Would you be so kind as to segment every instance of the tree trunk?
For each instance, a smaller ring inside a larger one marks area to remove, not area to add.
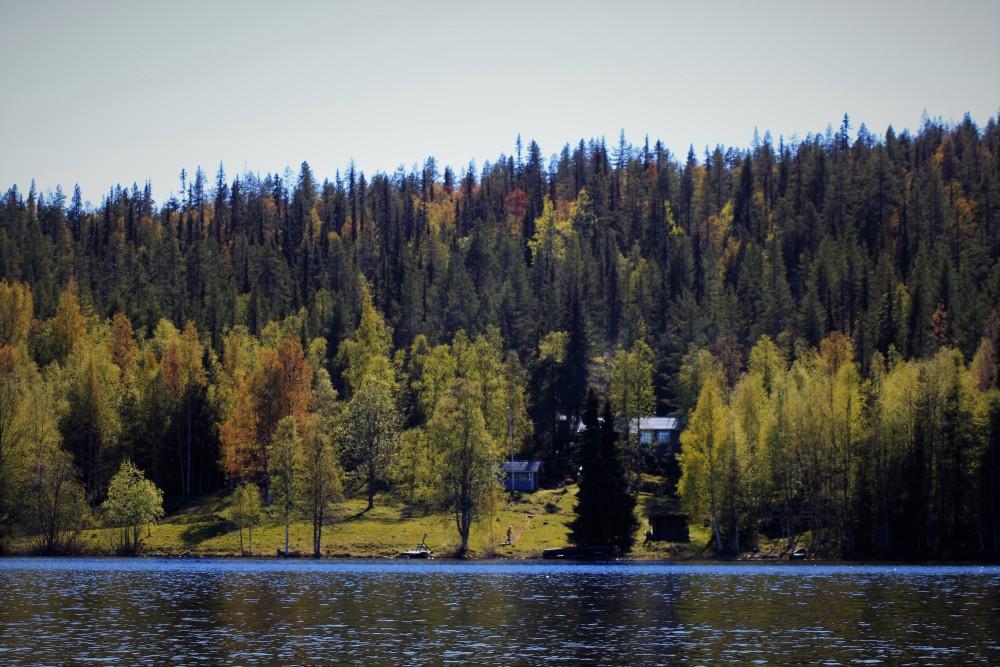
[[[370,463],[368,467],[367,491],[368,497],[368,502],[367,509],[370,510],[374,508],[374,499],[376,491],[376,478],[374,464]]]
[[[460,524],[459,529],[461,541],[459,552],[459,555],[464,557],[468,551],[468,545],[470,529],[469,512],[464,507],[460,514]]]
[[[719,552],[723,551],[723,545],[719,523],[718,519],[714,515],[711,519],[711,523],[713,538],[715,542],[716,546],[716,550]]]
[[[91,432],[87,440],[88,492],[92,495],[96,495],[98,491],[97,486],[97,451],[98,447],[96,439]]]
[[[321,541],[323,517],[323,509],[319,508],[317,512],[314,513],[313,526],[313,552],[314,558],[320,558],[321,554]]]
[[[711,495],[711,522],[713,534],[715,541],[717,550],[722,551],[724,547],[721,537],[721,532],[718,517],[717,506],[714,491]]]
[[[738,521],[731,520],[730,525],[730,530],[728,551],[731,553],[738,553],[740,549],[739,530]]]
[[[186,470],[184,450],[184,442],[181,429],[178,425],[177,432],[177,444],[179,469],[182,495],[186,495],[185,489],[186,487]]]
[[[461,540],[459,552],[458,556],[463,557],[467,555],[472,512],[472,507],[470,483],[466,480],[463,480],[460,491],[459,500],[459,507],[456,517]]]
[[[56,486],[49,523],[46,550],[50,554],[55,552],[57,544],[58,532],[58,526],[60,490],[62,486],[62,482],[58,482]]]
[[[287,503],[286,504],[284,514],[284,527],[285,547],[284,554],[287,559],[289,552],[289,509]]]
[[[192,488],[192,413],[191,400],[189,396],[187,403],[187,430],[186,471],[184,495],[190,495]]]

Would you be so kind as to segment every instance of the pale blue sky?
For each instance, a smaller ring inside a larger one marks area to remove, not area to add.
[[[80,182],[85,198],[97,203],[111,184],[151,181],[160,202],[177,186],[177,173],[200,164],[212,178],[221,160],[230,176],[243,170],[280,172],[307,159],[320,179],[353,160],[366,172],[412,165],[431,155],[459,170],[473,158],[479,164],[511,151],[517,134],[538,140],[546,156],[558,152],[564,143],[601,135],[614,143],[621,128],[634,144],[648,134],[682,155],[692,142],[698,151],[716,143],[748,145],[755,127],[788,137],[823,130],[846,112],[876,132],[918,126],[922,112],[956,121],[967,111],[982,125],[1000,110],[1000,0],[952,0],[948,2],[749,2],[543,2],[273,2],[73,2],[0,0],[0,189],[15,183],[24,190],[33,176],[43,191]]]

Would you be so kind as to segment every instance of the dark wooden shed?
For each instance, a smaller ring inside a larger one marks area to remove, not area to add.
[[[650,539],[656,540],[676,542],[690,542],[690,537],[688,527],[688,518],[686,514],[664,513],[649,517],[650,530],[651,532]]]

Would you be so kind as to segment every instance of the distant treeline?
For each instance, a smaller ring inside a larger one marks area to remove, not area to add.
[[[118,417],[88,436],[64,415],[56,424],[66,447],[76,437],[92,444],[71,447],[93,503],[114,464],[98,464],[94,442],[133,442],[125,450],[138,459],[163,449],[181,461],[150,476],[173,497],[219,487],[224,481],[226,403],[219,374],[235,335],[287,357],[296,343],[313,380],[323,372],[343,400],[354,396],[344,344],[356,341],[366,302],[379,315],[398,382],[399,429],[423,428],[432,420],[436,402],[422,407],[414,389],[413,356],[459,341],[486,341],[524,407],[517,441],[524,453],[549,458],[560,444],[557,414],[581,415],[588,386],[610,399],[620,417],[651,412],[692,414],[686,448],[692,451],[707,379],[727,415],[754,373],[751,355],[765,336],[782,362],[781,382],[764,384],[763,413],[778,424],[788,396],[800,398],[856,374],[862,423],[845,435],[818,411],[814,431],[799,431],[787,465],[768,469],[787,478],[782,497],[721,490],[713,502],[681,483],[690,504],[715,520],[720,547],[781,521],[784,532],[812,528],[816,542],[852,554],[960,555],[966,551],[1000,550],[1000,494],[997,490],[996,360],[1000,342],[1000,133],[996,118],[980,129],[968,117],[955,127],[928,120],[917,133],[873,135],[862,125],[854,133],[846,116],[839,128],[790,145],[765,135],[746,150],[721,148],[680,160],[659,144],[581,142],[548,161],[536,142],[460,175],[428,158],[421,170],[367,176],[351,169],[319,184],[305,162],[296,176],[215,176],[181,173],[181,198],[155,203],[149,187],[114,187],[95,210],[85,209],[79,188],[70,197],[9,190],[0,203],[0,277],[27,286],[32,303],[22,339],[0,339],[54,383],[57,369],[82,364],[74,347],[86,329],[95,341],[132,341],[147,381],[161,371],[185,409],[163,399],[159,429],[127,427],[128,391],[115,409]],[[918,415],[909,440],[889,457],[880,414],[884,388],[900,381],[904,372],[916,374]],[[164,364],[171,339],[192,368],[196,354],[203,372],[171,380]],[[954,401],[928,384],[948,364],[958,368]],[[66,382],[51,389],[70,411],[103,411],[108,406],[75,404]],[[506,422],[499,413],[485,419],[496,440],[506,439]],[[729,416],[728,443],[747,437]],[[943,397],[944,413],[925,406],[931,395]],[[84,324],[66,323],[72,300]],[[632,468],[643,460],[626,436]],[[824,466],[806,466],[804,445]],[[95,383],[110,382],[93,361]],[[831,347],[849,352],[823,362]],[[936,422],[945,414],[964,430]],[[111,358],[119,377],[131,372]],[[268,418],[293,413],[284,405]]]

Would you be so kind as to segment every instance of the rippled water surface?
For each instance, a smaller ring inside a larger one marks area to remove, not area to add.
[[[0,559],[0,663],[208,664],[317,663],[412,664],[416,663],[709,664],[1000,664],[1000,567],[899,567],[885,566],[597,564],[589,565],[281,561],[116,559]]]

